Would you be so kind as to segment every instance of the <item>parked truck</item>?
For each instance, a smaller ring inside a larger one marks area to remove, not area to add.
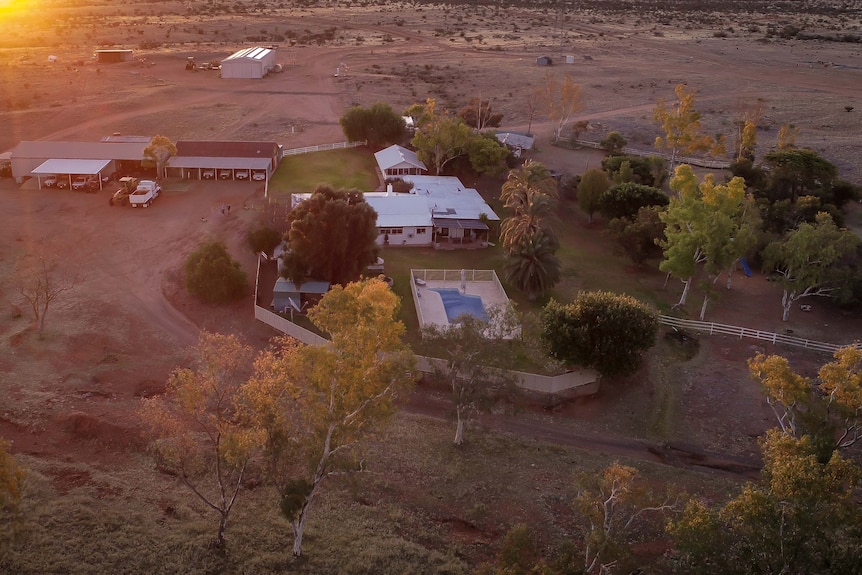
[[[129,196],[130,203],[133,208],[139,206],[148,207],[153,201],[160,194],[161,188],[155,181],[149,180],[143,180],[138,183],[136,190]]]
[[[137,189],[138,183],[138,179],[133,177],[124,177],[119,180],[121,187],[110,197],[110,205],[117,205],[121,206],[128,205],[130,202],[129,198],[133,192]]]

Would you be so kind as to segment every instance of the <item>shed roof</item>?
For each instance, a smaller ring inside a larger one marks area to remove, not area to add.
[[[268,157],[258,158],[236,157],[201,157],[173,156],[167,161],[167,166],[171,168],[189,168],[193,169],[200,168],[223,169],[255,169],[264,170],[269,168],[272,159]]]
[[[79,142],[57,141],[22,141],[12,151],[12,158],[47,158],[134,160],[139,161],[143,159],[143,151],[149,143],[137,142]]]
[[[143,143],[149,145],[149,143],[152,139],[152,136],[136,135],[129,135],[115,134],[110,136],[106,136],[101,139],[102,142],[123,143]]]
[[[279,293],[293,293],[316,294],[324,294],[328,292],[330,288],[330,282],[311,280],[303,283],[298,287],[291,281],[280,276],[276,281],[273,291]]]
[[[415,152],[398,145],[393,145],[375,153],[375,157],[378,165],[382,171],[396,167],[405,167],[409,166],[418,168],[427,171],[427,168],[423,162],[419,160]]]
[[[181,156],[250,158],[257,157],[273,158],[276,154],[278,147],[276,142],[230,141],[185,141],[181,140],[176,142],[177,153],[175,157]]]
[[[222,62],[241,60],[255,60],[259,61],[265,59],[270,53],[274,51],[272,48],[268,48],[256,46],[256,47],[247,48],[239,50],[226,58]]]
[[[48,159],[30,172],[35,175],[62,174],[89,175],[93,175],[97,174],[109,164],[111,160],[60,159]]]
[[[514,132],[498,132],[495,137],[503,144],[509,146],[526,150],[532,149],[534,142],[534,137],[529,134]]]

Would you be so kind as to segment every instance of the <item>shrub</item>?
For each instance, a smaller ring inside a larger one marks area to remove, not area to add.
[[[236,300],[244,296],[246,292],[247,276],[240,266],[239,262],[231,258],[224,243],[217,240],[203,244],[187,258],[185,266],[185,281],[186,289],[193,295],[208,303],[225,303]]]
[[[604,376],[629,375],[640,366],[642,353],[655,344],[658,327],[657,314],[644,304],[629,296],[607,292],[581,292],[574,303],[563,305],[551,299],[542,312],[542,337],[549,347],[552,357],[570,364],[581,365],[595,369]]]

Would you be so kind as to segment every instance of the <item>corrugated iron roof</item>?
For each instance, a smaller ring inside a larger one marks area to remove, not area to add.
[[[221,157],[244,158],[271,158],[276,155],[278,147],[277,143],[271,142],[227,141],[185,141],[181,140],[176,142],[177,153],[175,157]]]
[[[57,174],[92,175],[97,174],[109,164],[111,160],[73,159],[49,159],[31,171],[32,174],[40,175]]]

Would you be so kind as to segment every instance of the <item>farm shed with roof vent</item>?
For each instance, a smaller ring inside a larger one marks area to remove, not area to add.
[[[253,47],[240,50],[225,59],[221,61],[221,78],[262,78],[273,69],[275,65],[276,51],[275,47]]]

